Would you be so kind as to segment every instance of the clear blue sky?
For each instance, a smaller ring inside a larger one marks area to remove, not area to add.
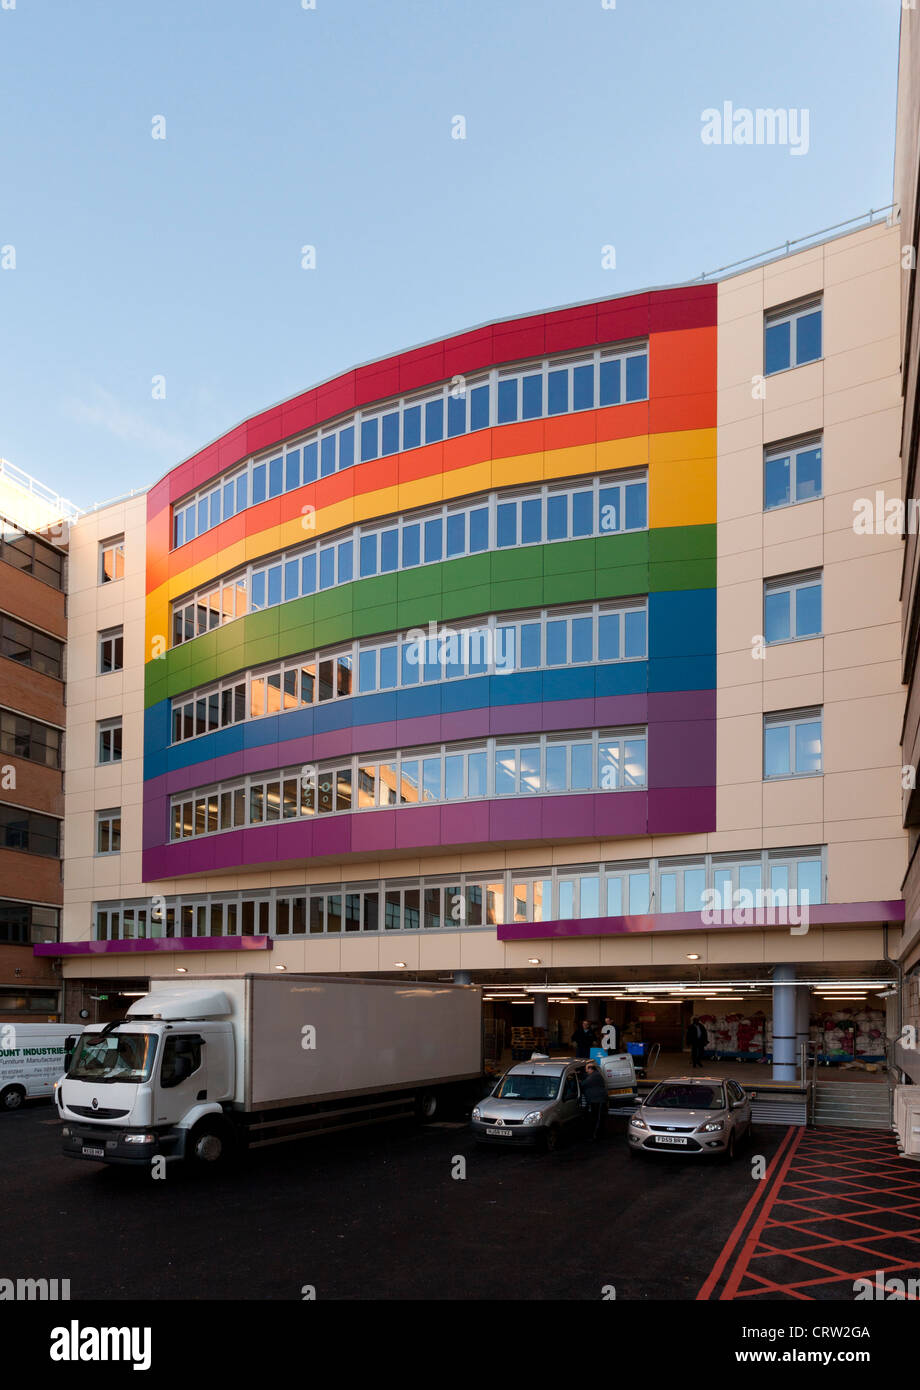
[[[356,364],[486,320],[692,277],[891,201],[899,0],[777,0],[762,6],[727,0],[621,0],[609,11],[597,0],[315,0],[315,11],[285,0],[18,0],[14,10],[0,10],[0,246],[14,245],[17,268],[0,272],[0,454],[83,506],[145,485],[245,416]],[[781,147],[707,146],[701,142],[701,111],[730,100],[737,107],[808,108],[810,149],[803,157]],[[299,267],[303,244],[317,247],[317,269]],[[616,270],[600,268],[604,244],[616,247]],[[467,140],[450,138],[455,115],[467,119]],[[151,399],[151,379],[166,377],[166,400]],[[166,117],[166,140],[150,137],[157,115]]]

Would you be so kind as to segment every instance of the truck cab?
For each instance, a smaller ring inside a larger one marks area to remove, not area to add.
[[[155,1155],[168,1161],[187,1158],[190,1142],[213,1148],[215,1134],[224,1133],[218,1122],[234,1090],[234,1032],[228,1017],[231,1006],[221,991],[207,991],[199,995],[183,992],[174,998],[165,992],[136,1001],[122,1022],[85,1028],[66,1073],[56,1087],[56,1099],[63,1126],[63,1152],[70,1157],[134,1165],[148,1164]]]

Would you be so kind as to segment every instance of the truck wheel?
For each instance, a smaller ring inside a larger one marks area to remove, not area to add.
[[[226,1164],[232,1151],[232,1136],[226,1125],[214,1120],[204,1120],[195,1125],[188,1138],[186,1149],[186,1159],[194,1169],[216,1168]]]
[[[426,1123],[432,1122],[439,1115],[441,1108],[441,1098],[437,1092],[425,1092],[418,1096],[415,1103],[416,1116],[421,1122]]]
[[[7,1111],[11,1111],[20,1108],[25,1097],[25,1092],[21,1087],[15,1086],[7,1086],[0,1094],[0,1108]]]

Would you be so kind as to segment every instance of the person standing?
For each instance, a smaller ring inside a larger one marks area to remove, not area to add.
[[[686,1039],[691,1049],[691,1063],[693,1068],[702,1068],[704,1050],[708,1042],[708,1032],[698,1017],[694,1016],[687,1031]]]
[[[590,1137],[592,1141],[603,1137],[605,1133],[608,1103],[606,1083],[596,1063],[589,1061],[581,1085],[582,1093],[587,1103],[590,1118],[591,1130]]]
[[[585,1018],[570,1039],[575,1046],[577,1058],[589,1058],[591,1047],[596,1046],[597,1040],[593,1029],[589,1021]]]

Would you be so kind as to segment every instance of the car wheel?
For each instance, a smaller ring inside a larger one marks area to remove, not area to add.
[[[25,1093],[22,1088],[15,1086],[9,1086],[0,1093],[0,1108],[6,1111],[11,1111],[20,1108],[25,1097]]]
[[[559,1148],[561,1140],[560,1130],[558,1125],[554,1124],[549,1126],[545,1133],[544,1140],[544,1147],[547,1152],[554,1152]]]

